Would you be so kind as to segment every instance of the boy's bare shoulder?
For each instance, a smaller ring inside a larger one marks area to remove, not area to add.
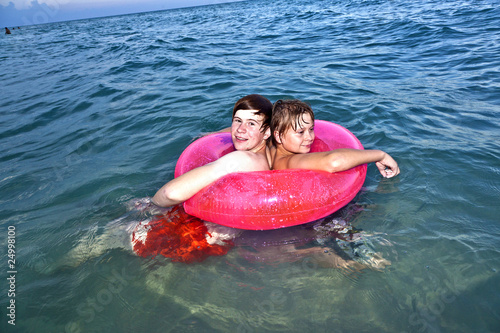
[[[272,169],[275,170],[289,169],[289,162],[290,158],[294,155],[289,155],[287,156],[275,156],[275,160],[274,160],[272,165]]]
[[[248,151],[235,151],[225,155],[219,159],[220,162],[229,165],[237,171],[258,171],[269,170],[269,165],[266,157],[264,154],[260,154]]]

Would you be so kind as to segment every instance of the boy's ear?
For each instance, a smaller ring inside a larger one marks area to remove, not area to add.
[[[267,128],[264,134],[264,140],[266,140],[271,136],[271,132],[270,128]]]
[[[274,137],[277,143],[279,144],[283,143],[281,141],[280,135],[278,131],[274,131]]]

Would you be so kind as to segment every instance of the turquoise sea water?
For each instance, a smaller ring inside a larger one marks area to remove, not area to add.
[[[140,14],[24,27],[0,38],[0,254],[0,328],[4,332],[500,332],[500,117],[500,7],[498,1],[371,1],[292,1],[251,1]],[[329,239],[290,249],[307,227],[247,233],[230,253],[195,264],[173,263],[163,257],[141,258],[128,249],[126,228],[144,217],[132,204],[151,195],[173,175],[176,160],[187,145],[199,135],[229,126],[233,102],[249,93],[261,93],[273,101],[282,98],[297,98],[310,102],[318,118],[336,122],[350,129],[367,148],[384,149],[397,159],[403,172],[395,179],[382,179],[374,165],[370,165],[363,189],[349,206],[316,225],[322,226],[341,221],[364,237],[354,245],[376,252],[392,264],[380,270],[325,267],[316,257],[298,254],[315,246],[342,253],[342,243]],[[9,267],[8,245],[15,233],[15,267]],[[15,301],[15,326],[9,324],[9,303]]]

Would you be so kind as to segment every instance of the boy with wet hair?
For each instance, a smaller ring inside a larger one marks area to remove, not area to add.
[[[162,207],[169,207],[184,202],[206,186],[229,173],[236,172],[264,171],[270,169],[270,163],[268,159],[267,143],[270,136],[269,124],[272,112],[272,103],[266,98],[260,95],[252,94],[244,97],[237,101],[233,109],[232,125],[230,129],[232,141],[236,151],[231,152],[221,157],[215,161],[194,169],[170,181],[157,191],[151,201],[156,205]]]
[[[347,170],[362,164],[374,162],[379,170],[383,177],[389,178],[399,175],[400,171],[397,162],[388,154],[383,151],[379,150],[337,149],[330,151],[309,153],[315,137],[314,130],[314,113],[309,105],[299,100],[277,100],[273,106],[273,115],[271,123],[272,142],[274,147],[271,151],[272,161],[272,169],[298,169],[321,170],[333,173]]]

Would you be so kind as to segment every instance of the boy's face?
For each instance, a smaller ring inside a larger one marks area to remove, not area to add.
[[[264,142],[270,135],[268,130],[264,133],[261,132],[261,127],[264,120],[264,116],[255,114],[256,110],[238,110],[233,117],[231,129],[231,137],[236,150],[245,151],[250,151],[256,148],[260,148]]]
[[[314,122],[309,114],[303,114],[300,118],[298,122],[295,130],[290,126],[286,131],[282,137],[280,138],[278,133],[274,134],[277,136],[276,139],[283,147],[287,151],[295,153],[308,153],[315,138],[314,129]]]

